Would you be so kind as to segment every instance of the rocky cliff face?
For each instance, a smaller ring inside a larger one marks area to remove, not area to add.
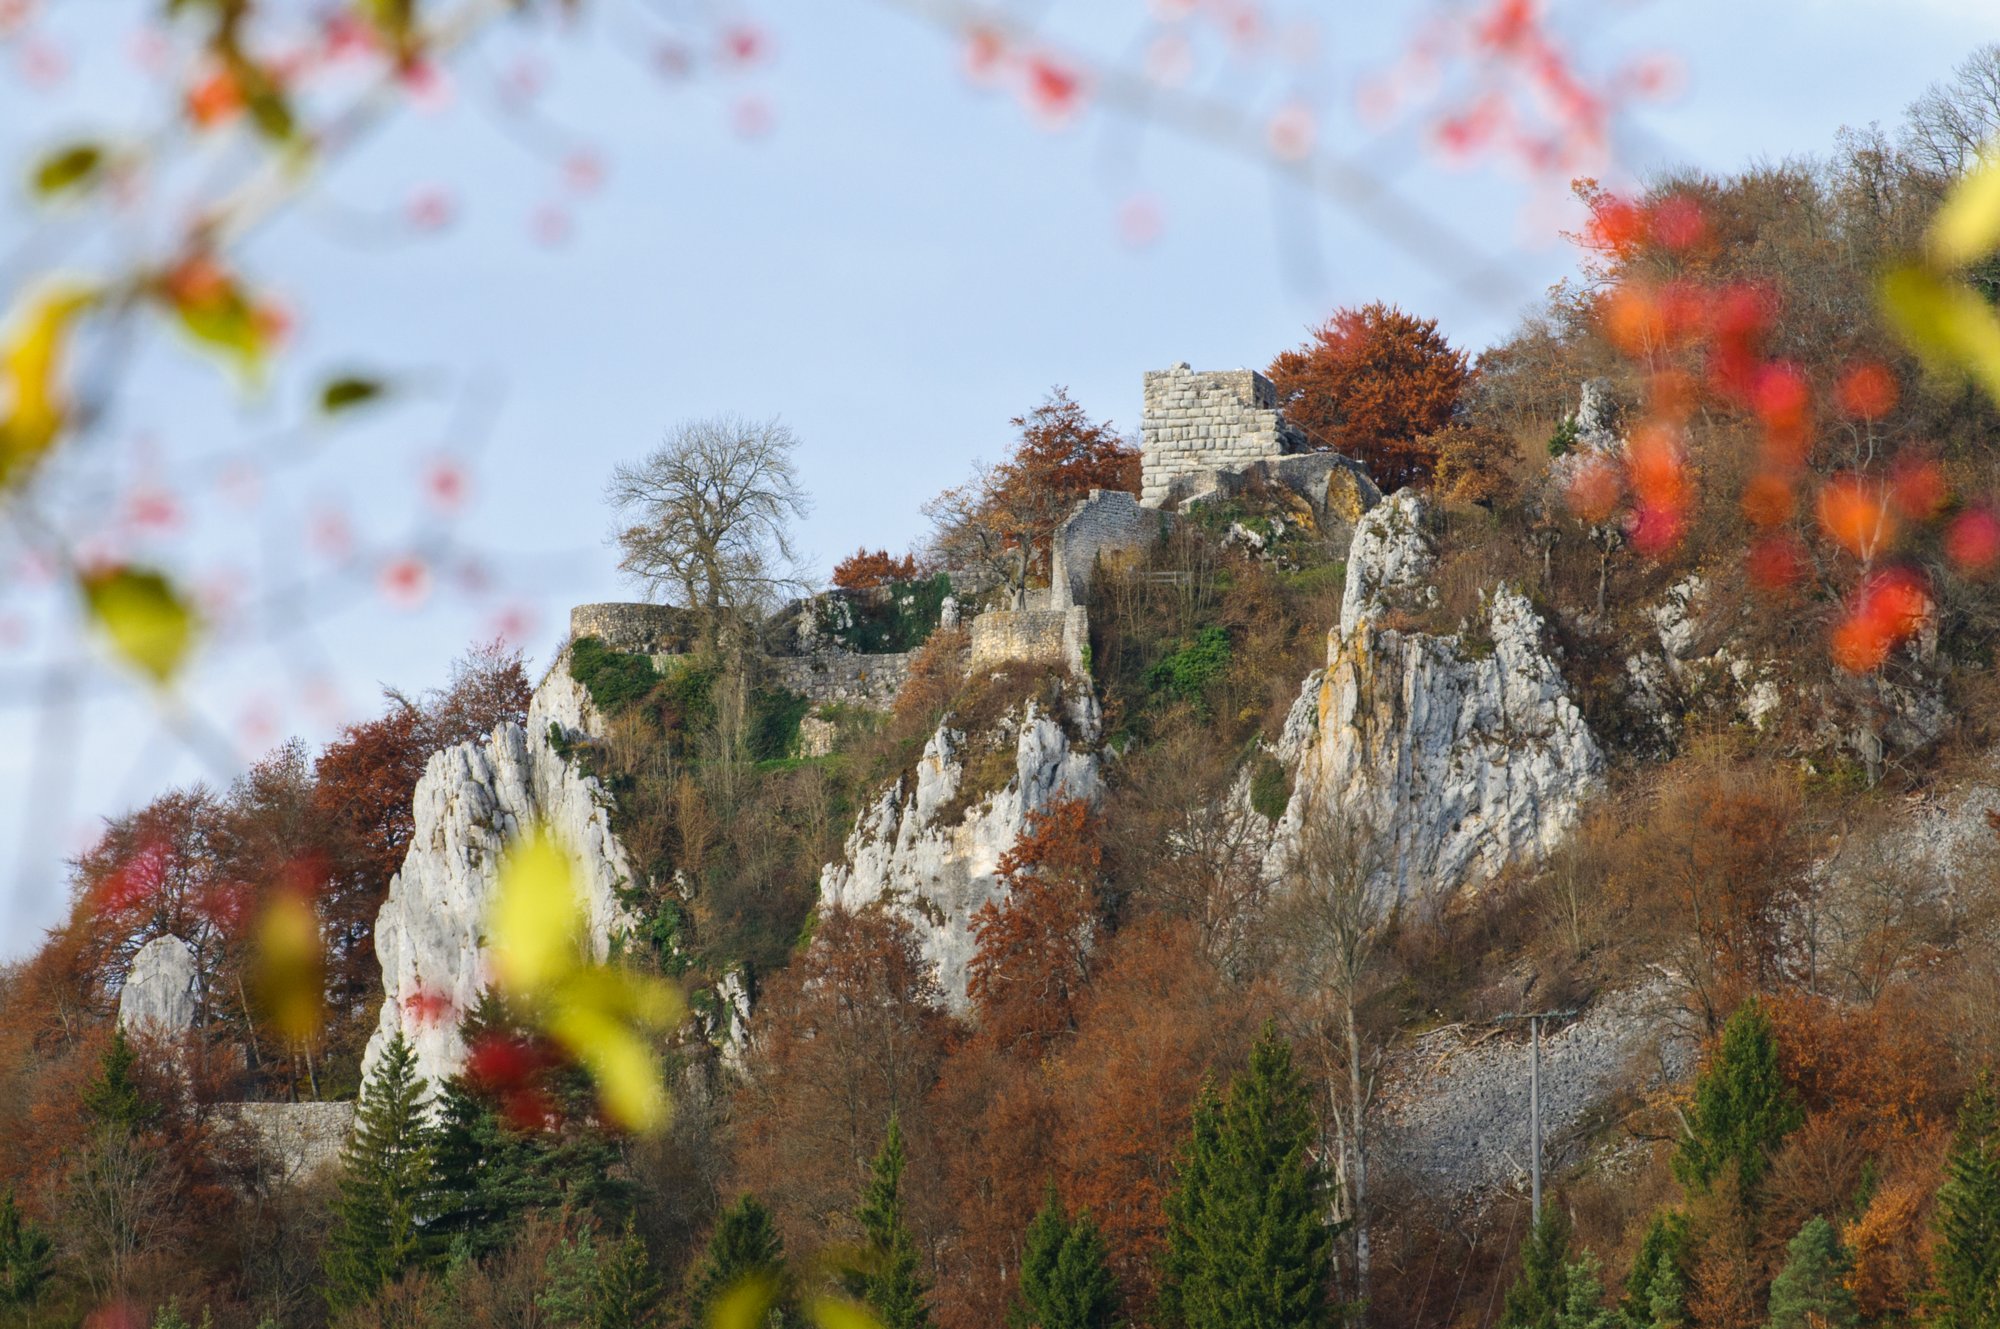
[[[1377,835],[1384,863],[1377,878],[1384,902],[1445,892],[1490,876],[1513,859],[1543,855],[1560,841],[1603,772],[1604,761],[1544,643],[1542,622],[1526,598],[1500,585],[1485,598],[1479,620],[1448,636],[1386,626],[1391,607],[1424,607],[1433,593],[1425,582],[1435,557],[1423,530],[1421,501],[1403,490],[1362,517],[1352,540],[1340,623],[1329,636],[1328,666],[1308,678],[1286,724],[1278,755],[1295,773],[1294,792],[1274,839],[1269,865],[1276,872],[1292,850],[1303,817],[1337,811],[1353,817]]]
[[[182,1038],[193,1028],[197,1014],[199,976],[194,949],[181,938],[169,934],[152,938],[135,953],[120,993],[118,1021],[129,1033],[172,1041]]]
[[[882,900],[906,916],[919,932],[925,956],[935,964],[948,1004],[964,1009],[969,965],[976,949],[970,918],[984,904],[1003,894],[997,864],[1023,831],[1028,815],[1058,797],[1096,798],[1100,785],[1097,757],[1084,746],[1097,738],[1098,717],[1094,700],[1086,696],[1072,702],[1068,728],[1057,718],[1039,712],[1032,703],[1012,720],[1015,764],[1007,785],[951,816],[966,780],[965,733],[941,727],[928,742],[915,772],[891,787],[861,816],[845,847],[845,861],[822,870],[821,899],[849,911]]]
[[[432,755],[414,794],[415,825],[409,850],[376,921],[376,947],[386,990],[378,1025],[364,1056],[363,1075],[368,1075],[399,1028],[415,1049],[420,1072],[434,1086],[463,1068],[465,1049],[456,1027],[487,985],[483,927],[502,854],[513,837],[538,823],[546,825],[574,857],[588,913],[590,942],[601,960],[615,935],[634,924],[616,893],[631,882],[631,867],[609,823],[609,794],[556,752],[549,739],[552,724],[569,737],[592,730],[594,711],[560,658],[535,694],[525,727],[503,723],[485,741],[462,744]]]

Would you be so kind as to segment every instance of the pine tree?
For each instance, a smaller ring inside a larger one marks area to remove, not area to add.
[[[447,1080],[436,1103],[434,1152],[437,1189],[435,1232],[441,1241],[460,1245],[479,1259],[505,1246],[528,1213],[567,1208],[606,1220],[620,1220],[628,1207],[630,1184],[619,1176],[617,1146],[596,1118],[596,1096],[585,1074],[576,1067],[553,1069],[535,1089],[548,1093],[555,1121],[540,1129],[520,1129],[507,1121],[498,1102],[467,1074]],[[461,1025],[461,1034],[469,1048],[488,1040],[521,1036],[489,992]]]
[[[1661,1321],[1660,1310],[1669,1311],[1668,1325],[1682,1320],[1679,1303],[1684,1287],[1684,1270],[1691,1241],[1691,1227],[1685,1213],[1664,1209],[1653,1214],[1634,1258],[1620,1307],[1620,1318],[1629,1329],[1648,1329]],[[1672,1288],[1664,1288],[1670,1300],[1662,1307],[1656,1306],[1656,1293],[1663,1289],[1662,1278],[1672,1282]]]
[[[1568,1265],[1566,1271],[1567,1289],[1564,1302],[1554,1319],[1555,1329],[1616,1329],[1620,1321],[1617,1313],[1603,1305],[1604,1290],[1601,1277],[1601,1265],[1595,1255],[1586,1251],[1578,1260]]]
[[[1318,1132],[1308,1095],[1293,1066],[1290,1046],[1268,1023],[1253,1049],[1247,1069],[1232,1082],[1226,1101],[1205,1083],[1196,1102],[1192,1135],[1180,1156],[1178,1184],[1167,1200],[1168,1238],[1159,1308],[1165,1321],[1195,1329],[1256,1325],[1268,1329],[1330,1325],[1336,1318],[1327,1296],[1334,1231],[1326,1219],[1327,1179],[1312,1151]]]
[[[1687,1277],[1669,1251],[1662,1251],[1650,1281],[1647,1329],[1681,1329],[1690,1322],[1687,1307]]]
[[[1770,1287],[1768,1329],[1852,1329],[1858,1319],[1853,1297],[1844,1281],[1850,1262],[1833,1226],[1824,1218],[1816,1216],[1803,1225],[1787,1247],[1787,1262]]]
[[[27,1308],[33,1306],[53,1271],[52,1242],[48,1236],[23,1218],[16,1205],[14,1194],[10,1189],[0,1201],[0,1308]]]
[[[596,1317],[593,1329],[647,1329],[656,1324],[661,1288],[654,1276],[650,1253],[638,1234],[633,1220],[628,1217],[622,1238],[604,1252],[600,1262],[596,1290]]]
[[[550,1329],[596,1329],[600,1316],[599,1286],[604,1256],[595,1235],[587,1224],[577,1225],[571,1216],[565,1215],[563,1221],[572,1228],[549,1255],[545,1269],[545,1285],[535,1298],[535,1306]]]
[[[1109,1329],[1117,1323],[1118,1292],[1108,1267],[1108,1255],[1101,1233],[1086,1211],[1072,1222],[1051,1182],[1044,1205],[1026,1232],[1021,1263],[1018,1302],[1008,1318],[1015,1329]]]
[[[1686,1186],[1705,1191],[1724,1170],[1733,1170],[1742,1197],[1752,1197],[1768,1166],[1770,1152],[1803,1121],[1801,1111],[1778,1066],[1776,1040],[1770,1018],[1754,997],[1732,1014],[1725,1025],[1719,1047],[1697,1080],[1690,1132],[1673,1159],[1673,1172]]]
[[[784,1257],[783,1244],[767,1207],[748,1193],[723,1213],[710,1239],[706,1257],[689,1284],[689,1329],[705,1329],[713,1307],[736,1289],[756,1284],[767,1289],[769,1308],[762,1323],[769,1329],[780,1329],[796,1322],[793,1287]]]
[[[1946,1180],[1938,1191],[1933,1261],[1937,1292],[1937,1322],[1949,1329],[1993,1329],[2000,1324],[2000,1104],[1991,1072],[1982,1072],[1960,1111],[1957,1129],[1946,1165]]]
[[[921,1274],[919,1253],[905,1218],[900,1185],[906,1162],[902,1133],[896,1116],[891,1116],[883,1145],[874,1162],[871,1176],[855,1215],[863,1233],[864,1251],[858,1267],[848,1272],[845,1281],[849,1293],[866,1302],[885,1329],[924,1329],[930,1324],[927,1283]]]
[[[327,1297],[336,1310],[362,1301],[407,1268],[426,1260],[438,1244],[426,1227],[434,1212],[433,1133],[424,1116],[425,1081],[417,1075],[414,1053],[399,1031],[386,1049],[363,1093],[352,1137],[344,1148],[333,1232],[327,1258]]]
[[[131,1074],[137,1057],[120,1023],[114,1027],[112,1040],[101,1061],[99,1075],[82,1091],[82,1106],[100,1125],[134,1134],[151,1123],[158,1115],[158,1107],[149,1101]]]
[[[1522,1268],[1505,1298],[1501,1329],[1554,1329],[1570,1298],[1569,1219],[1560,1205],[1546,1205],[1521,1252]]]

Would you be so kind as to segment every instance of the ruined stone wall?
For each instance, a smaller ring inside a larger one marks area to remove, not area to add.
[[[355,1120],[356,1103],[347,1102],[248,1102],[220,1105],[220,1110],[232,1116],[248,1130],[266,1160],[283,1181],[302,1180],[336,1167]]]
[[[688,611],[672,606],[634,602],[586,604],[573,607],[570,614],[570,634],[572,638],[593,637],[600,639],[610,649],[631,654],[668,655],[683,653],[691,648],[696,636],[694,618]]]
[[[1272,382],[1253,370],[1196,372],[1185,361],[1165,370],[1145,374],[1142,428],[1142,504],[1154,508],[1178,496],[1177,489],[1198,492],[1209,486],[1202,477],[1241,471],[1255,463],[1305,450],[1305,437],[1281,418]]]
[[[831,703],[889,709],[909,673],[911,654],[857,654],[827,651],[807,656],[775,657],[766,662],[781,685],[808,698],[815,706]]]
[[[1088,642],[1088,612],[1079,605],[1064,609],[1026,610],[991,610],[976,617],[970,626],[970,665],[974,670],[1010,663],[1043,663],[1066,667],[1079,675],[1085,673],[1083,655]]]
[[[1085,603],[1094,569],[1101,557],[1138,554],[1158,539],[1164,528],[1165,514],[1143,507],[1134,495],[1120,491],[1092,490],[1088,498],[1057,529],[1053,544],[1050,607],[1065,608]]]

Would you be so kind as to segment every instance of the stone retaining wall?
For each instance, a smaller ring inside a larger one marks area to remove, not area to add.
[[[357,1104],[350,1102],[246,1102],[219,1106],[219,1110],[231,1115],[249,1130],[267,1161],[274,1167],[281,1182],[304,1180],[338,1166],[341,1152],[353,1128]]]
[[[855,654],[840,652],[822,652],[807,656],[775,657],[766,661],[778,681],[785,687],[808,698],[815,706],[829,703],[865,706],[880,710],[888,710],[908,675],[911,654]]]
[[[1258,462],[1306,450],[1305,435],[1283,420],[1271,380],[1252,370],[1195,372],[1183,361],[1166,370],[1145,374],[1142,426],[1142,504],[1156,508],[1176,496],[1177,482],[1190,477],[1239,472]]]
[[[974,619],[970,628],[970,667],[975,670],[1011,663],[1042,663],[1062,666],[1081,676],[1085,673],[1083,654],[1088,642],[1088,617],[1082,605],[1065,609],[1035,610],[990,610]]]

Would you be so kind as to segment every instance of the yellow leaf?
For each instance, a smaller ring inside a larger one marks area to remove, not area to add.
[[[94,293],[74,287],[52,289],[17,313],[12,333],[0,347],[0,485],[6,484],[15,473],[32,464],[53,444],[63,425],[66,412],[57,379],[65,337],[77,315],[95,300]]]
[[[669,986],[659,980],[604,966],[590,966],[573,973],[549,998],[545,1030],[583,1064],[597,1084],[601,1103],[610,1118],[626,1129],[644,1133],[665,1125],[669,1104],[653,1048],[640,1031],[668,1029],[677,1016],[679,1004]]]
[[[705,1329],[763,1329],[766,1316],[777,1299],[778,1287],[775,1279],[750,1275],[732,1285],[712,1304]]]
[[[83,574],[80,585],[88,608],[119,656],[163,685],[177,672],[196,639],[195,614],[162,574],[149,570],[123,567]]]
[[[1958,267],[1984,257],[2000,247],[2000,139],[1988,145],[1978,165],[1953,187],[1933,220],[1929,235],[1929,247],[1935,261],[1946,267]]]
[[[1932,363],[1971,373],[1994,399],[2000,402],[2000,315],[1971,289],[1922,267],[1908,266],[1890,271],[1882,280],[1881,297],[1885,308],[1910,346]]]
[[[843,1299],[825,1296],[816,1296],[807,1303],[807,1316],[822,1329],[882,1329],[879,1321],[859,1305]]]
[[[500,867],[497,896],[489,919],[489,937],[497,979],[515,994],[533,1001],[579,965],[579,935],[585,920],[570,858],[546,831],[537,830],[511,847]]]
[[[318,921],[310,902],[297,891],[281,891],[265,910],[257,927],[255,982],[258,1002],[267,1018],[286,1036],[306,1041],[321,1030],[324,968]]]

